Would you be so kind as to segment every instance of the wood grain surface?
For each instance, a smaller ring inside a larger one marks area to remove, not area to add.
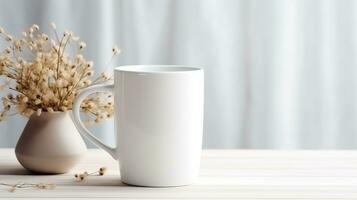
[[[0,149],[0,182],[15,184],[20,182],[33,183],[54,183],[58,186],[54,190],[26,189],[19,189],[12,193],[5,187],[0,186],[0,198],[9,199],[17,199],[21,198],[30,199],[72,199],[76,198],[87,199],[104,199],[108,198],[119,199],[357,199],[357,151],[288,151],[266,150],[204,150],[202,157],[200,176],[195,184],[182,187],[160,188],[136,187],[126,185],[120,182],[120,176],[117,162],[101,150],[93,149],[89,150],[85,158],[69,173],[60,175],[34,175],[23,169],[16,160],[13,149]],[[94,171],[102,166],[108,167],[108,175],[88,177],[84,182],[75,182],[74,173],[85,171]]]

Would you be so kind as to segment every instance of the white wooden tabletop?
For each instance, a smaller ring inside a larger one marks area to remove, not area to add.
[[[166,188],[153,188],[128,186],[120,182],[120,176],[117,163],[101,150],[89,150],[86,157],[69,173],[61,175],[34,175],[29,173],[18,164],[14,155],[13,149],[0,149],[0,182],[15,184],[20,182],[33,183],[56,183],[56,188],[51,190],[29,189],[20,189],[10,193],[7,188],[0,186],[0,198],[11,199],[25,198],[30,199],[42,198],[40,199],[53,198],[59,199],[66,198],[83,198],[102,199],[106,198],[135,199],[357,199],[357,151],[286,151],[264,150],[203,150],[200,177],[196,183],[190,186]],[[75,182],[74,173],[82,171],[94,171],[102,166],[107,166],[109,170],[107,175],[88,177],[84,182]]]

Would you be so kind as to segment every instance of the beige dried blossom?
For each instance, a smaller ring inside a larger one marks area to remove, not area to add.
[[[79,48],[82,49],[86,47],[86,43],[82,41],[82,42],[79,43]]]
[[[116,46],[114,46],[112,50],[113,54],[116,55],[121,53],[121,50]]]
[[[110,79],[106,72],[102,72],[98,77],[94,78],[93,62],[86,59],[83,55],[83,49],[87,46],[84,41],[79,41],[79,37],[69,30],[65,30],[62,34],[58,34],[55,23],[50,24],[55,37],[53,38],[46,34],[41,32],[39,26],[35,24],[22,33],[22,38],[15,38],[0,27],[0,36],[8,43],[8,47],[0,52],[0,77],[5,77],[7,81],[0,85],[0,89],[8,88],[13,92],[2,98],[3,102],[3,110],[0,114],[0,122],[8,117],[18,113],[28,117],[33,114],[40,115],[44,112],[64,112],[72,109],[72,105],[75,98],[81,89],[97,84],[104,83]],[[114,110],[111,95],[101,93],[87,97],[81,106],[82,111],[90,114],[94,117],[92,121],[99,122],[113,115]],[[80,49],[76,54],[72,55],[67,51],[69,45]],[[112,50],[112,57],[120,53],[119,47],[114,46]]]

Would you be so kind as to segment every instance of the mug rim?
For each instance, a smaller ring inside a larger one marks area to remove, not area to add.
[[[200,67],[196,67],[185,65],[153,65],[149,64],[151,65],[125,65],[119,66],[114,68],[114,71],[126,72],[133,73],[148,73],[153,74],[172,73],[188,73],[198,71],[202,71],[204,70]]]

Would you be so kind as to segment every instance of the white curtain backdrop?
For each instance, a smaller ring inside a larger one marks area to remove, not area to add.
[[[320,148],[357,148],[357,138],[357,1],[350,0],[268,0],[264,1],[254,0],[149,0],[111,0],[14,0],[10,1],[0,0],[0,25],[13,33],[20,34],[22,30],[34,23],[48,31],[48,22],[55,21],[60,30],[66,28],[72,29],[87,42],[86,56],[95,61],[97,70],[103,70],[113,44],[118,44],[124,52],[111,66],[129,64],[181,64],[199,66],[205,68],[205,111],[204,148],[284,148],[288,149],[303,148],[315,149]],[[0,147],[13,147],[26,121],[18,116],[0,124]],[[98,136],[107,142],[113,144],[112,135],[113,129],[112,120],[98,127],[94,128]]]

